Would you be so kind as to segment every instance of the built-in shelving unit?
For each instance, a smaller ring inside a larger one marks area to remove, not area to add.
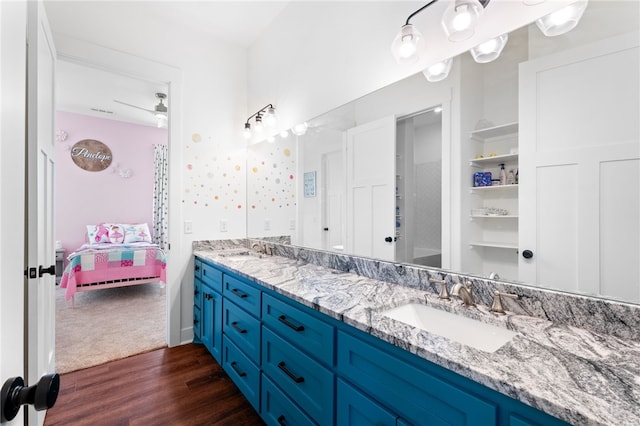
[[[470,186],[468,189],[469,205],[471,209],[468,214],[470,222],[468,234],[466,239],[470,252],[470,266],[479,271],[498,271],[501,276],[507,276],[517,270],[518,230],[519,222],[518,199],[518,184],[499,184],[500,169],[503,164],[508,176],[510,169],[515,175],[518,170],[519,157],[518,150],[518,123],[509,123],[472,131],[469,135],[471,146],[469,147],[468,172]],[[474,176],[475,172],[490,172],[492,181],[489,186],[474,186]],[[501,214],[482,213],[493,209]]]

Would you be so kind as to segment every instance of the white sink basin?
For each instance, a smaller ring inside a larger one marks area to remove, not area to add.
[[[381,312],[385,316],[457,342],[486,352],[494,352],[512,339],[518,333],[497,326],[472,319],[418,303],[410,303]]]

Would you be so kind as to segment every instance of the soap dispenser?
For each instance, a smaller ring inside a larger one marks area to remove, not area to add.
[[[507,185],[514,185],[516,182],[516,178],[513,169],[510,169],[507,175],[506,182]]]
[[[499,179],[500,185],[506,185],[507,181],[507,178],[505,168],[505,164],[503,163],[500,164]]]

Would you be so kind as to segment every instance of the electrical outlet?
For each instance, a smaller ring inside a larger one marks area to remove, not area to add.
[[[184,233],[187,234],[191,234],[193,231],[193,226],[192,221],[184,221]]]
[[[291,219],[290,222],[289,229],[291,230],[295,230],[296,228],[296,221],[295,219]]]
[[[269,231],[271,228],[271,224],[269,219],[265,219],[264,224],[264,229],[265,231]]]
[[[222,220],[219,222],[219,226],[220,232],[227,232],[228,230],[228,224],[226,220]]]

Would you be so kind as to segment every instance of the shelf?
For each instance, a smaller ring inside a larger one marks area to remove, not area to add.
[[[490,157],[479,158],[470,160],[470,165],[495,164],[513,162],[518,160],[518,154],[504,154],[502,155],[498,155]]]
[[[474,219],[478,218],[483,219],[487,218],[488,219],[517,219],[520,217],[517,215],[470,215],[470,218]]]
[[[495,138],[509,135],[516,134],[519,126],[517,122],[515,122],[483,129],[477,130],[470,132],[470,137],[478,141],[484,141]]]
[[[508,190],[512,190],[518,188],[519,184],[515,184],[511,185],[496,185],[488,186],[470,187],[471,192],[472,191],[491,191]]]
[[[486,247],[506,249],[512,249],[516,250],[518,249],[518,245],[514,243],[496,242],[485,241],[483,242],[473,242],[469,243],[470,246],[481,247]]]

